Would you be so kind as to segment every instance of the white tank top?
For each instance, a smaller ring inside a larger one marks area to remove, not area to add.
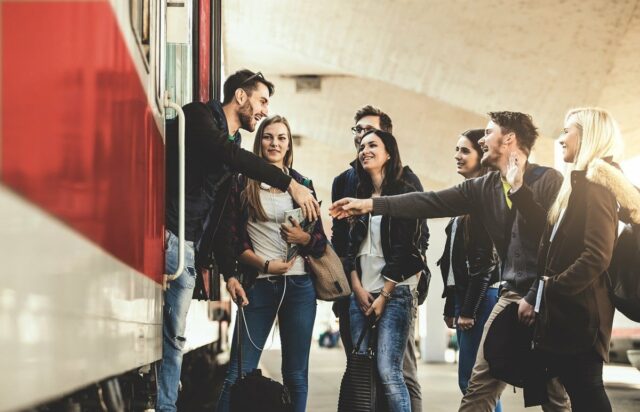
[[[284,212],[293,209],[293,202],[291,197],[287,192],[281,193],[271,193],[267,190],[260,190],[260,200],[268,220],[263,222],[259,221],[254,222],[249,220],[247,230],[252,243],[253,249],[255,254],[260,257],[267,260],[282,260],[286,258],[287,244],[280,236],[280,226],[284,221]],[[285,273],[285,276],[305,274],[304,261],[303,257],[297,256],[291,269]],[[265,274],[260,270],[258,278],[263,278],[271,275]]]
[[[380,272],[386,264],[381,243],[381,233],[380,229],[382,216],[378,215],[374,216],[369,215],[369,229],[367,235],[361,245],[357,256],[360,260],[360,264],[362,273],[361,282],[365,290],[375,293],[380,291],[384,287],[385,279]],[[416,290],[418,283],[418,276],[412,276],[404,281],[397,283],[397,286],[404,285],[410,286],[412,290]]]

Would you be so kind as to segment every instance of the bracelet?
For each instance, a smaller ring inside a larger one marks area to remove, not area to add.
[[[268,274],[268,269],[270,261],[268,260],[266,260],[264,264],[264,268],[263,270],[264,274]]]
[[[391,294],[383,289],[382,289],[380,293],[381,296],[386,300],[390,300],[391,298]]]

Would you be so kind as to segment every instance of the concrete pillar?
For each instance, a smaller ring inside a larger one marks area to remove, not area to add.
[[[426,302],[420,307],[419,318],[419,325],[420,347],[421,359],[425,362],[444,362],[448,339],[447,329],[443,320],[443,313],[444,301],[441,297],[443,289],[443,283],[439,267],[436,264],[443,252],[446,239],[444,230],[449,220],[446,218],[442,219],[432,219],[428,220],[430,234],[429,247],[427,254],[427,260],[429,268],[432,274],[429,292]]]

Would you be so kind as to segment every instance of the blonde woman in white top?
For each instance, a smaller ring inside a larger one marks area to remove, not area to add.
[[[308,389],[308,364],[312,332],[316,311],[316,294],[303,257],[309,254],[318,257],[323,253],[327,240],[320,220],[316,221],[313,230],[307,234],[296,220],[285,222],[285,213],[298,207],[289,194],[280,190],[240,176],[233,182],[228,215],[223,218],[231,219],[232,224],[228,234],[240,265],[240,275],[227,278],[227,288],[235,302],[243,306],[246,324],[234,326],[244,328],[242,351],[243,373],[257,368],[261,352],[277,316],[282,347],[282,374],[284,383],[291,394],[295,412],[305,412]],[[292,169],[293,149],[289,124],[285,118],[277,115],[264,120],[257,131],[253,149],[254,153],[289,174],[294,180],[312,189],[311,181]],[[234,339],[228,369],[217,410],[221,412],[227,412],[229,407],[230,386],[237,381],[237,343]],[[298,249],[297,255],[287,261],[288,244],[294,244]]]

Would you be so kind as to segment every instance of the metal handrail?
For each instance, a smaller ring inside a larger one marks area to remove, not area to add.
[[[164,107],[173,109],[177,112],[178,128],[178,153],[179,185],[178,195],[179,199],[178,206],[178,233],[177,235],[179,244],[178,257],[178,266],[175,273],[171,274],[165,274],[165,279],[164,286],[169,281],[177,279],[182,273],[184,269],[184,265],[185,255],[184,251],[185,235],[185,116],[181,107],[177,104],[171,101],[169,91],[166,91],[164,98]]]

